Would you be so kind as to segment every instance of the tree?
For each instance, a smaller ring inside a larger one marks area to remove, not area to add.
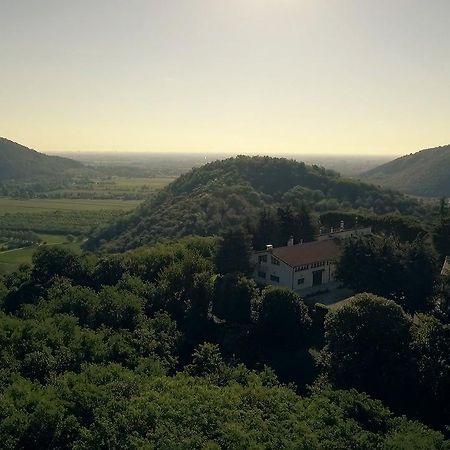
[[[250,237],[241,230],[233,230],[224,234],[222,240],[218,246],[215,257],[215,264],[219,274],[236,273],[244,274],[245,275],[250,273],[251,271],[250,257],[251,253]]]
[[[417,403],[428,406],[420,411],[421,419],[437,427],[443,427],[450,423],[450,406],[448,400],[450,396],[450,352],[448,343],[450,342],[450,326],[442,324],[437,318],[420,314],[415,320],[412,329],[412,350],[415,358],[418,388],[414,391],[418,397]]]
[[[370,292],[393,300],[412,312],[425,310],[429,306],[428,301],[433,291],[436,266],[434,255],[424,242],[418,239],[411,243],[402,243],[394,237],[383,237],[373,236],[369,238],[352,239],[346,240],[337,268],[337,276],[347,286],[352,288],[358,292]]]
[[[267,244],[277,245],[279,238],[279,228],[278,219],[272,214],[270,210],[265,209],[259,214],[257,223],[255,228],[253,231],[253,246],[256,250],[260,250],[264,249]]]
[[[32,259],[33,265],[31,276],[37,282],[43,284],[48,283],[53,277],[58,276],[69,278],[77,282],[83,282],[87,275],[84,272],[80,259],[73,251],[59,246],[46,246],[44,247],[40,247],[34,254]]]
[[[254,281],[239,275],[231,274],[217,276],[214,287],[213,306],[213,314],[220,318],[229,322],[248,323],[251,317],[251,305],[252,299],[256,297],[257,293],[256,285]]]
[[[369,294],[359,294],[348,300],[344,305],[329,312],[325,319],[325,345],[323,353],[326,372],[336,387],[347,389],[354,388],[396,405],[403,404],[409,394],[408,389],[409,383],[408,376],[411,371],[411,358],[409,349],[411,321],[400,306],[389,300]]]
[[[442,258],[450,255],[450,218],[442,219],[434,229],[433,234],[433,242],[436,249]]]
[[[403,244],[404,249],[401,264],[403,277],[400,282],[403,289],[404,297],[403,305],[407,310],[412,312],[429,310],[430,304],[430,300],[434,289],[435,277],[437,270],[436,257],[429,247],[421,240],[417,239],[409,244]]]
[[[441,283],[437,285],[436,293],[433,299],[433,312],[435,316],[439,318],[443,323],[450,324],[450,275],[446,275],[448,276],[442,278]]]
[[[192,356],[192,363],[186,367],[188,373],[194,376],[205,376],[216,375],[223,370],[225,365],[220,352],[219,345],[206,342],[199,345],[195,350]]]
[[[109,285],[113,285],[117,284],[122,277],[126,271],[125,264],[122,257],[116,256],[112,256],[114,257],[101,258],[96,264],[93,270],[92,277],[93,284],[97,289],[103,286]]]
[[[257,327],[261,336],[265,343],[271,346],[276,346],[280,345],[287,348],[294,347],[299,347],[303,344],[302,340],[305,336],[311,324],[311,320],[306,306],[300,297],[290,289],[269,287],[264,290],[262,297],[258,316]]]

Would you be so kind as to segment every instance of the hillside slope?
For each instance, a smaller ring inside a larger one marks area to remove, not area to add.
[[[214,235],[234,226],[243,225],[250,229],[257,220],[259,212],[288,205],[294,211],[304,207],[317,212],[336,210],[359,210],[379,214],[400,212],[404,214],[413,214],[421,208],[416,201],[407,198],[402,194],[352,180],[341,178],[337,173],[318,167],[281,158],[239,156],[235,158],[214,162],[192,170],[167,186],[153,199],[146,202],[130,215],[123,218],[91,239],[87,246],[91,249],[101,247],[109,251],[122,251],[165,238],[173,238],[188,235]]]
[[[59,175],[67,169],[78,168],[83,166],[80,162],[57,156],[48,156],[9,140],[0,137],[0,180],[28,178]]]
[[[370,170],[363,174],[364,179],[377,184],[399,190],[406,193],[421,196],[435,197],[450,196],[450,145],[423,150],[416,153],[404,156]]]

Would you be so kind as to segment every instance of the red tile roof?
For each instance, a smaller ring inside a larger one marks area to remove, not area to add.
[[[317,241],[289,246],[274,248],[272,252],[273,256],[274,256],[292,267],[295,267],[317,262],[336,259],[340,254],[340,248],[335,240],[329,239],[330,240]]]

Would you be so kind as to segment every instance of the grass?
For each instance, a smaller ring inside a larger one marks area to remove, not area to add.
[[[120,210],[127,211],[135,208],[142,202],[138,200],[117,200],[65,199],[37,199],[23,200],[0,197],[0,220],[2,215],[8,213],[40,213],[50,211],[84,211],[107,210]]]
[[[38,247],[37,245],[29,247],[13,250],[12,251],[0,252],[0,275],[14,271],[22,264],[30,264],[32,259],[32,255]],[[68,243],[65,235],[38,234],[45,243],[41,245],[60,245],[66,248],[69,248],[75,251],[80,251],[80,243],[76,242]]]
[[[162,188],[171,182],[176,178],[174,177],[161,177],[147,178],[143,178],[135,177],[137,178],[117,177],[112,177],[111,182],[116,188],[125,190],[138,188],[147,187],[151,189],[158,190]]]

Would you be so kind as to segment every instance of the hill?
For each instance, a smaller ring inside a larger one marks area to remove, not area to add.
[[[84,167],[81,163],[73,160],[57,156],[48,156],[26,147],[10,140],[0,137],[0,180],[19,179],[59,175],[69,169]]]
[[[244,226],[250,230],[255,227],[263,211],[289,207],[294,213],[306,209],[318,213],[329,211],[354,211],[379,214],[395,213],[415,214],[422,208],[415,200],[406,198],[403,194],[353,180],[343,178],[335,172],[319,167],[281,158],[239,156],[221,161],[213,162],[184,174],[160,191],[156,197],[146,202],[130,215],[123,218],[92,238],[87,245],[90,249],[101,247],[109,251],[122,251],[165,238],[173,238],[188,235],[214,235],[234,226]]]
[[[364,179],[377,184],[399,190],[406,193],[414,195],[430,197],[437,197],[450,196],[450,145],[423,150],[416,153],[404,156],[370,170],[363,174]]]

